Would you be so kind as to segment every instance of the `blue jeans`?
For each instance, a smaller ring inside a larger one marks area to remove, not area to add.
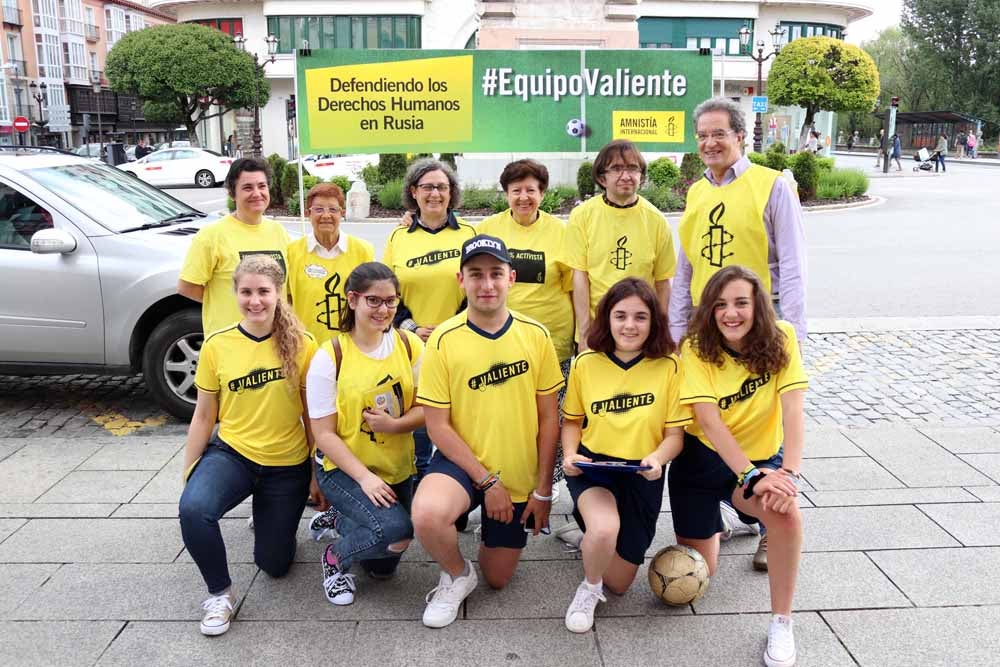
[[[422,426],[413,431],[413,435],[415,452],[415,466],[417,471],[414,484],[418,484],[426,474],[433,452],[433,444],[429,437],[426,426]]]
[[[327,472],[317,465],[316,476],[321,490],[329,502],[340,514],[336,524],[336,531],[342,536],[333,546],[342,570],[347,571],[355,560],[361,561],[364,569],[376,575],[388,575],[395,571],[402,553],[390,551],[389,545],[414,538],[413,526],[410,517],[413,484],[412,478],[391,487],[396,494],[398,502],[387,508],[374,505],[355,480],[338,468]]]
[[[946,172],[945,157],[943,153],[937,153],[935,161],[935,172],[937,172],[939,164],[942,171]]]
[[[199,568],[211,595],[218,595],[231,586],[225,546],[219,526],[219,519],[251,495],[255,530],[254,561],[261,570],[274,577],[285,575],[292,564],[296,549],[296,534],[309,489],[310,471],[308,460],[294,466],[262,466],[246,458],[220,440],[214,439],[208,446],[188,480],[179,501],[179,516],[184,544]]]

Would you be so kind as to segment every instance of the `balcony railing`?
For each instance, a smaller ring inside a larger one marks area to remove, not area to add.
[[[65,34],[71,34],[83,36],[84,34],[84,24],[82,20],[62,18],[59,20],[60,26],[60,31]]]
[[[88,69],[86,66],[70,64],[64,64],[63,68],[65,78],[74,82],[75,83],[83,83],[85,84],[90,82]]]
[[[2,8],[3,23],[13,25],[19,26],[23,25],[21,10],[15,6],[11,6],[4,4]]]
[[[100,27],[96,25],[89,24],[85,24],[85,28],[86,38],[89,41],[98,41],[100,38]]]
[[[14,66],[9,69],[9,76],[13,78],[27,78],[27,63],[22,60],[17,60],[11,59],[6,62]]]
[[[95,81],[99,82],[104,83],[103,70],[94,70],[92,69],[88,71],[89,76],[89,80],[92,85]]]

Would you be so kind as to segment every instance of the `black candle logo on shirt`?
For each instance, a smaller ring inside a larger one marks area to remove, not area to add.
[[[707,237],[707,244],[701,250],[701,256],[707,260],[711,266],[722,267],[725,260],[735,253],[726,253],[726,245],[732,241],[733,237],[720,222],[725,212],[725,202],[721,202],[712,209],[709,215],[709,223],[708,232],[702,235],[702,239]]]
[[[610,262],[612,266],[619,270],[624,271],[632,262],[630,261],[633,253],[626,248],[628,241],[628,236],[623,236],[617,239],[617,247],[610,252],[611,257]]]
[[[339,330],[340,319],[346,304],[344,298],[338,291],[340,286],[341,280],[339,273],[335,273],[324,283],[324,289],[326,293],[325,297],[314,305],[320,306],[321,310],[317,313],[316,318],[317,322],[326,326],[328,330]]]

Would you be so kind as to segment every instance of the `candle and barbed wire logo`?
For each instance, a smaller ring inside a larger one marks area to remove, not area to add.
[[[733,241],[733,235],[726,230],[724,226],[720,224],[725,212],[725,204],[721,202],[709,212],[709,223],[708,232],[702,235],[703,240],[707,238],[707,243],[701,250],[701,256],[707,260],[711,266],[722,267],[726,259],[730,257],[735,253],[726,252],[726,246]]]
[[[339,273],[334,273],[324,284],[324,289],[326,293],[323,299],[315,304],[321,308],[316,317],[316,321],[326,326],[327,330],[339,330],[340,319],[345,303],[345,298],[340,294],[339,290],[341,279]]]
[[[610,263],[617,269],[623,271],[632,263],[631,260],[633,253],[627,249],[628,238],[627,235],[617,239],[617,247],[611,251]]]

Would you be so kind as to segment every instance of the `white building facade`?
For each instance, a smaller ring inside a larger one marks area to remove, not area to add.
[[[752,124],[750,97],[766,92],[766,78],[772,58],[763,64],[764,91],[757,90],[757,63],[740,52],[739,31],[744,25],[752,29],[751,45],[762,39],[766,54],[772,51],[770,32],[777,26],[785,30],[784,43],[805,36],[824,35],[842,39],[850,24],[871,14],[871,3],[840,0],[735,0],[713,1],[665,0],[337,0],[244,0],[240,1],[186,0],[146,0],[147,6],[176,16],[178,22],[199,22],[246,38],[247,47],[263,60],[267,54],[265,39],[269,34],[278,37],[276,61],[266,66],[265,73],[271,84],[271,98],[262,113],[263,154],[293,155],[292,126],[286,119],[286,105],[294,93],[293,50],[307,42],[311,48],[540,49],[565,48],[713,48],[714,93],[732,97],[743,105]],[[792,145],[805,116],[801,108],[776,108],[764,117],[765,146],[776,139]],[[234,118],[202,124],[202,140],[207,147],[219,149],[238,123]],[[833,132],[834,115],[823,112],[816,120],[816,127],[826,138]]]

